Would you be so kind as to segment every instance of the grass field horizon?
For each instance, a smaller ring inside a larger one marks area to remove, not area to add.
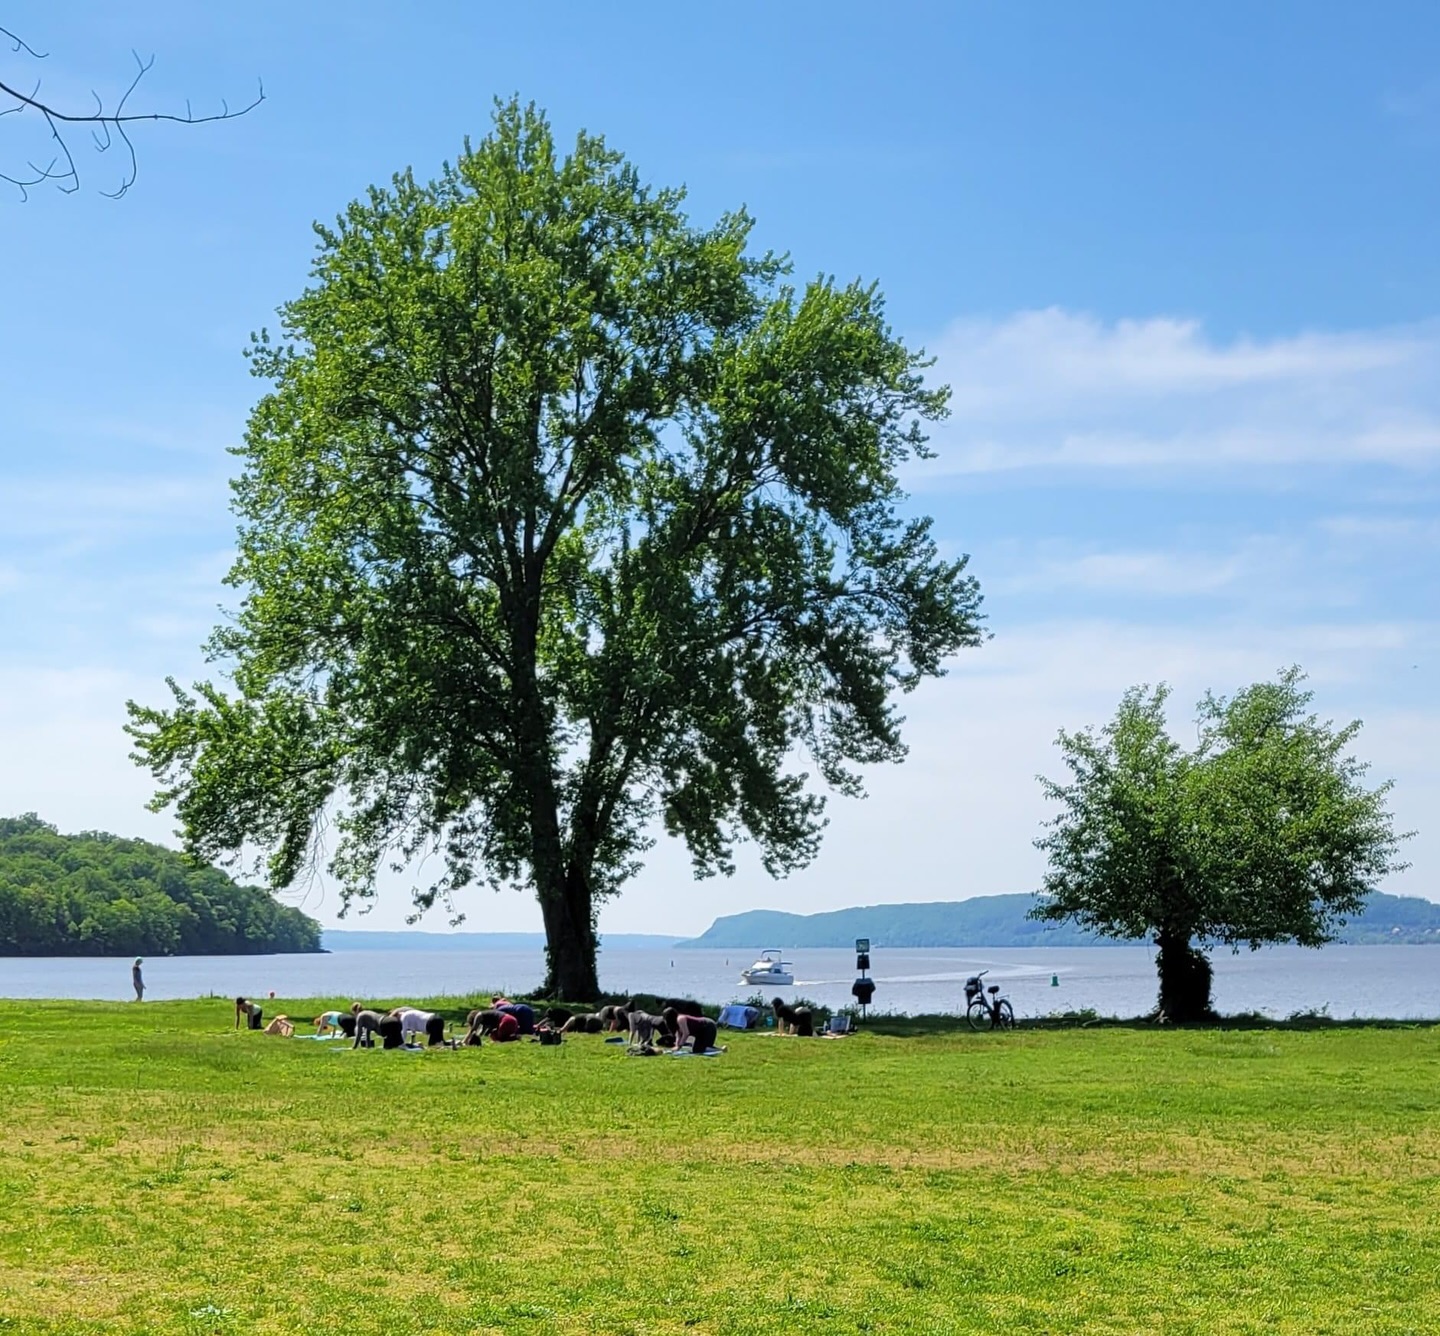
[[[0,1087],[10,1147],[0,1166],[0,1330],[42,1333],[452,1333],[887,1332],[1432,1333],[1440,1322],[1440,1030],[1420,1024],[1172,1028],[1102,1025],[979,1035],[942,1027],[818,1042],[740,1033],[718,1060],[629,1059],[594,1036],[455,1052],[369,1052],[232,1030],[233,1006],[221,999],[156,1003],[12,1003],[0,1032]],[[308,1017],[311,1003],[277,998],[266,1007]]]

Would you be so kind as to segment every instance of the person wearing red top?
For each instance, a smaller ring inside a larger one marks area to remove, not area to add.
[[[501,1043],[517,1040],[519,1033],[519,1023],[515,1015],[508,1013],[502,1013],[494,1029],[492,1037],[494,1042]]]

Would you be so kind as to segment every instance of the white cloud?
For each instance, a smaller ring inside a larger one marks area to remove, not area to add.
[[[1134,619],[1154,616],[1156,599],[1191,617],[1261,620],[1272,616],[1288,622],[1358,610],[1373,619],[1385,608],[1403,608],[1408,617],[1427,617],[1439,610],[1429,597],[1415,597],[1440,541],[1440,522],[1375,510],[1288,522],[1277,532],[1244,532],[1246,515],[1236,521],[1223,506],[1203,513],[1205,522],[1171,526],[1149,523],[1149,546],[1108,546],[1107,535],[1086,539],[1064,532],[991,542],[979,560],[985,593],[997,606],[997,615],[1051,619],[1062,612],[1073,616],[1077,606]],[[1146,510],[1161,504],[1152,491]],[[1261,505],[1257,518],[1271,520]]]
[[[915,468],[916,481],[952,474],[1029,470],[1199,468],[1358,462],[1426,469],[1440,462],[1440,324],[1338,334],[1310,333],[1268,340],[1214,341],[1196,321],[1166,318],[1105,323],[1090,316],[1051,308],[995,321],[962,321],[948,328],[935,345],[935,378],[952,386],[952,417],[934,435],[940,458]]]
[[[1104,323],[1089,315],[1053,308],[1019,313],[1001,322],[963,321],[953,324],[942,339],[940,355],[965,368],[966,378],[955,385],[957,407],[969,409],[1003,401],[1027,382],[1082,398],[1116,395],[1202,393],[1218,387],[1311,380],[1320,376],[1348,376],[1403,364],[1423,355],[1436,334],[1407,331],[1339,335],[1307,334],[1264,342],[1241,338],[1224,347],[1207,338],[1199,321],[1165,317]]]
[[[1410,138],[1426,142],[1440,122],[1440,79],[1433,79],[1405,90],[1392,90],[1381,99],[1381,107],[1385,115],[1402,124],[1410,133]]]
[[[1440,520],[1427,520],[1414,517],[1377,514],[1348,514],[1324,518],[1319,523],[1319,527],[1336,538],[1352,542],[1423,547],[1440,544]]]
[[[123,732],[125,699],[136,695],[158,700],[158,683],[104,668],[0,667],[0,814],[34,810],[63,829],[107,828],[123,834],[164,837],[173,823],[143,811],[151,789],[146,777],[128,760],[129,740]]]
[[[949,675],[904,701],[911,755],[904,765],[872,771],[868,801],[831,800],[831,827],[817,863],[788,881],[772,882],[746,854],[735,879],[694,883],[683,848],[662,838],[639,879],[602,913],[608,931],[700,931],[719,913],[761,906],[809,912],[853,904],[956,898],[1034,888],[1043,869],[1031,842],[1047,812],[1034,775],[1056,772],[1055,732],[1108,719],[1125,688],[1140,681],[1171,681],[1176,735],[1186,737],[1191,706],[1207,687],[1227,693],[1297,659],[1309,669],[1319,712],[1342,721],[1358,715],[1367,722],[1356,750],[1373,764],[1374,779],[1396,778],[1393,802],[1399,827],[1421,830],[1406,852],[1415,866],[1387,889],[1440,898],[1440,836],[1431,828],[1440,799],[1434,756],[1440,753],[1440,707],[1397,701],[1392,680],[1417,681],[1411,662],[1440,663],[1440,637],[1433,626],[1394,621],[1181,627],[1089,620],[1038,624],[1006,631],[982,649],[960,656]],[[148,776],[129,762],[123,703],[128,696],[156,702],[164,695],[157,679],[110,669],[0,669],[0,814],[33,810],[67,830],[101,828],[171,843],[173,820],[143,810],[153,788]],[[532,899],[474,888],[460,898],[472,930],[536,929],[539,919]],[[410,908],[405,878],[392,878],[366,927],[401,927]],[[304,896],[308,910],[330,921],[339,900],[321,881]],[[444,916],[432,915],[425,926],[440,929]]]
[[[204,642],[214,627],[215,617],[187,616],[170,613],[136,617],[132,622],[133,630],[159,641],[180,641],[188,648]]]
[[[227,476],[222,472],[200,474],[108,477],[81,482],[68,475],[29,477],[0,477],[0,490],[6,509],[5,540],[66,537],[75,539],[129,537],[186,530],[224,531],[229,528]]]
[[[1020,494],[975,559],[997,637],[906,702],[910,761],[872,774],[868,802],[832,801],[832,826],[817,864],[786,882],[771,882],[750,858],[733,880],[694,884],[683,848],[662,840],[641,878],[602,912],[608,930],[699,931],[718,913],[775,905],[808,912],[850,904],[965,896],[1033,888],[1042,868],[1031,843],[1046,812],[1034,774],[1055,771],[1055,730],[1104,721],[1127,685],[1164,679],[1175,685],[1176,729],[1184,737],[1190,704],[1208,687],[1227,692],[1298,660],[1310,671],[1323,714],[1367,719],[1359,747],[1378,779],[1394,775],[1397,823],[1422,831],[1408,851],[1416,867],[1389,888],[1440,898],[1440,840],[1425,827],[1440,804],[1434,757],[1440,754],[1440,633],[1421,581],[1440,535],[1432,514],[1440,487],[1440,326],[1266,340],[1216,340],[1190,320],[1103,321],[1047,310],[954,326],[940,342],[938,375],[956,385],[955,414],[939,436],[938,473],[993,472]],[[221,474],[183,474],[172,456],[164,478],[0,479],[6,513],[0,584],[22,582],[7,602],[7,659],[0,659],[0,812],[35,809],[67,830],[100,827],[169,841],[172,820],[143,811],[152,784],[127,758],[123,700],[163,700],[162,673],[204,674],[196,646],[230,592],[220,586],[231,528]],[[1030,510],[1026,488],[1090,471],[1102,483],[1142,469],[1152,486],[1131,504]],[[1346,465],[1344,491],[1275,514],[1241,493],[1273,472],[1288,479],[1310,466]],[[470,928],[536,928],[533,900],[474,891],[462,897]],[[393,879],[367,927],[400,927],[410,907],[403,879]],[[1194,475],[1234,487],[1208,508],[1178,504]],[[938,526],[948,548],[965,529],[965,501]],[[328,918],[336,897],[317,886],[309,907]]]
[[[1386,885],[1392,892],[1440,898],[1440,843],[1431,814],[1440,807],[1440,781],[1432,759],[1440,752],[1440,708],[1388,704],[1390,677],[1409,670],[1410,656],[1440,650],[1434,627],[1401,623],[1237,624],[1216,629],[1095,621],[1037,624],[1000,635],[983,649],[960,656],[950,676],[925,687],[907,702],[909,757],[902,766],[879,768],[869,776],[870,798],[860,803],[834,798],[824,849],[814,866],[784,882],[772,882],[748,859],[732,881],[691,884],[683,852],[662,844],[634,888],[606,911],[604,923],[611,931],[704,928],[716,914],[766,906],[808,913],[844,905],[956,898],[1035,889],[1044,868],[1032,843],[1049,811],[1034,776],[1059,773],[1056,730],[1102,723],[1111,716],[1125,688],[1142,681],[1172,684],[1172,729],[1180,740],[1193,739],[1192,706],[1209,687],[1225,695],[1298,659],[1309,671],[1318,714],[1342,722],[1358,716],[1366,720],[1355,751],[1371,763],[1374,782],[1393,777],[1396,827],[1421,831],[1404,852],[1414,866]]]
[[[1212,595],[1231,589],[1263,559],[1258,551],[1215,553],[1156,550],[1076,552],[1047,555],[1014,573],[985,580],[987,596],[1036,591],[1054,592],[1078,591],[1166,598]]]

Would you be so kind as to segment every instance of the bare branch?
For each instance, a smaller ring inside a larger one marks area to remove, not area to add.
[[[57,150],[45,167],[27,160],[25,174],[0,173],[0,181],[14,186],[25,201],[31,188],[50,181],[64,193],[75,193],[81,186],[80,173],[65,136],[69,126],[88,125],[96,153],[108,152],[119,139],[127,161],[118,188],[100,192],[110,198],[119,198],[129,191],[138,176],[138,158],[127,127],[140,122],[168,122],[192,126],[243,117],[266,100],[263,82],[258,84],[257,93],[246,105],[234,110],[221,98],[221,111],[197,116],[187,98],[184,113],[134,112],[127,110],[131,96],[155,64],[155,56],[144,59],[132,51],[137,71],[113,108],[108,110],[101,96],[92,90],[95,108],[88,111],[65,111],[43,98],[39,79],[30,92],[0,78],[0,117],[31,111],[43,119]],[[13,52],[37,59],[47,58],[11,31],[0,26],[0,37],[9,42]]]
[[[18,52],[24,52],[37,59],[48,59],[48,53],[42,53],[35,50],[15,34],[0,26],[0,35],[11,42],[13,51]]]

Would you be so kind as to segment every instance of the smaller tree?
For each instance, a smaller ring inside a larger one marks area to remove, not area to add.
[[[1274,682],[1256,683],[1229,699],[1208,693],[1198,706],[1196,748],[1187,752],[1168,735],[1164,718],[1168,687],[1137,686],[1126,692],[1114,719],[1099,732],[1060,733],[1057,741],[1072,775],[1068,784],[1039,777],[1047,796],[1062,806],[1036,844],[1050,859],[1042,898],[1031,916],[1047,920],[1072,920],[1105,936],[1156,942],[1160,1011],[1169,1021],[1193,1021],[1210,1015],[1212,978],[1207,948],[1287,942],[1319,947],[1350,914],[1359,912],[1376,879],[1406,866],[1396,859],[1400,840],[1385,802],[1392,783],[1368,790],[1363,783],[1368,766],[1348,754],[1360,721],[1338,728],[1308,712],[1312,698],[1299,667],[1290,667]]]

